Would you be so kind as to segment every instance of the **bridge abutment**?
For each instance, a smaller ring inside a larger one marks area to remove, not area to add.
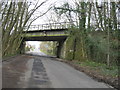
[[[19,49],[20,53],[20,54],[24,54],[25,52],[25,45],[26,45],[25,41],[22,41]]]
[[[64,41],[58,41],[57,52],[57,58],[60,58],[61,56],[62,50],[64,43]]]

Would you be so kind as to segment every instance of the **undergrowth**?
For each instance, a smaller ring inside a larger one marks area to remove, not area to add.
[[[118,67],[115,65],[108,67],[106,64],[94,62],[89,60],[87,60],[83,62],[77,61],[74,62],[74,63],[83,67],[88,67],[90,69],[95,70],[101,74],[102,75],[116,77],[118,77]]]

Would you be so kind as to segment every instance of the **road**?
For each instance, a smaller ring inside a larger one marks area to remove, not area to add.
[[[74,68],[62,62],[58,61],[57,61],[55,57],[51,57],[47,56],[41,52],[29,52],[27,53],[32,54],[37,55],[35,56],[29,57],[27,61],[23,60],[24,61],[20,60],[22,61],[20,62],[26,62],[24,63],[27,68],[26,70],[22,71],[22,70],[18,73],[22,73],[20,76],[19,74],[20,80],[17,79],[15,82],[17,82],[16,87],[14,83],[13,87],[18,88],[18,87],[29,88],[109,88],[109,86],[107,84],[93,80],[93,79],[82,72],[79,71],[74,69]],[[9,86],[5,80],[8,80],[7,75],[6,77],[4,76],[5,79],[3,79],[3,87],[5,88],[12,87],[12,85]],[[10,62],[12,63],[12,62],[16,63],[15,62],[17,63],[19,61],[14,61],[14,60]],[[9,64],[4,63],[3,66],[4,67]],[[22,69],[22,66],[20,65],[19,64],[19,68],[21,67]],[[23,63],[20,63],[22,64],[23,65]],[[2,73],[5,74],[7,73]],[[16,69],[17,71],[17,68]]]

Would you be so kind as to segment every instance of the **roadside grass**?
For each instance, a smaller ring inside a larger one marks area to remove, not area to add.
[[[87,67],[92,70],[97,71],[97,73],[98,73],[104,76],[109,76],[115,78],[113,77],[118,77],[118,67],[114,65],[115,66],[111,66],[109,67],[105,64],[95,62],[86,60],[87,61],[82,62],[78,61],[75,61],[74,63],[82,67]]]
[[[11,57],[13,57],[19,55],[18,53],[16,54],[9,54],[3,57],[2,56],[2,61],[3,61]]]
[[[44,54],[53,56],[55,55],[51,52],[45,51],[47,50],[41,50],[41,52],[46,53]]]

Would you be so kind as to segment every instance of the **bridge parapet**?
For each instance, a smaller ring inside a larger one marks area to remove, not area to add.
[[[51,30],[56,29],[54,30],[61,29],[66,29],[70,28],[73,24],[72,24],[69,22],[61,22],[59,23],[53,23],[45,24],[35,25],[31,25],[28,30],[28,31],[41,30]],[[25,31],[27,28],[28,27],[25,27]]]

